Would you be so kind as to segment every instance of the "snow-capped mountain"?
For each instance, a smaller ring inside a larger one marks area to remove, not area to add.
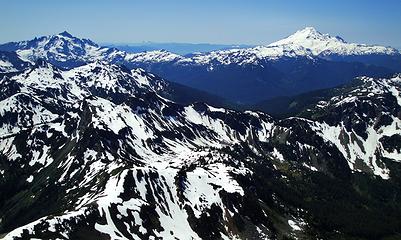
[[[401,71],[401,54],[395,48],[351,43],[346,43],[341,37],[332,37],[327,34],[322,34],[313,28],[307,27],[280,41],[264,46],[259,46],[251,48],[225,50],[174,58],[169,61],[133,61],[125,63],[128,67],[140,67],[173,81],[218,95],[240,104],[251,104],[278,96],[288,96],[319,89],[334,87],[349,82],[356,76],[387,77]]]
[[[348,43],[340,37],[333,37],[328,34],[322,34],[312,27],[307,27],[300,30],[286,38],[270,44],[266,46],[260,46],[248,48],[223,50],[200,54],[184,58],[174,57],[170,61],[175,61],[179,64],[227,64],[225,65],[234,64],[242,65],[249,64],[259,64],[264,61],[269,60],[277,60],[282,58],[306,57],[311,58],[315,56],[341,55],[345,56],[362,55],[400,55],[400,52],[394,48],[375,45],[371,45],[352,43]]]
[[[251,48],[223,50],[197,55],[182,59],[175,59],[179,63],[212,64],[220,63],[221,64],[258,64],[266,60],[276,60],[281,58],[296,57],[306,57],[336,55],[348,56],[363,55],[400,55],[400,52],[394,48],[375,45],[371,45],[352,43],[348,43],[340,37],[333,37],[328,34],[322,34],[312,27],[306,27],[284,39],[277,41],[266,46],[259,46]]]
[[[30,66],[29,62],[26,62],[19,58],[19,56],[14,52],[12,52],[0,51],[0,73],[3,72],[14,72],[19,71],[25,69]]]
[[[317,56],[334,55],[370,55],[374,54],[387,55],[400,55],[400,52],[396,48],[387,47],[376,45],[371,45],[352,43],[347,43],[345,40],[338,36],[334,37],[327,34],[323,34],[318,31],[312,27],[307,27],[303,29],[298,31],[284,39],[278,41],[273,43],[269,44],[270,47],[276,47],[297,46],[305,48],[311,51],[312,54]]]
[[[389,79],[374,79],[366,77],[360,77],[360,85],[343,89],[342,93],[330,98],[331,99],[319,101],[317,105],[311,109],[307,109],[303,116],[318,122],[319,129],[318,132],[324,138],[336,145],[348,160],[351,168],[362,171],[363,165],[367,165],[373,173],[387,179],[387,170],[383,167],[387,159],[392,159],[396,161],[400,161],[401,148],[396,143],[401,135],[400,128],[401,124],[399,116],[401,112],[401,94],[400,90],[401,80],[401,74]]]
[[[358,83],[308,110],[304,118],[292,118],[276,120],[261,112],[241,112],[213,107],[203,103],[181,105],[164,98],[157,93],[163,81],[141,70],[129,70],[120,66],[97,62],[67,70],[62,70],[44,61],[39,61],[32,67],[19,73],[1,75],[0,110],[0,231],[5,239],[39,238],[44,239],[225,239],[365,239],[397,236],[401,217],[399,203],[401,199],[399,174],[401,149],[398,143],[401,106],[401,80],[399,76],[389,79],[361,78]],[[364,224],[357,224],[362,219],[370,219]]]
[[[104,61],[111,63],[124,65],[130,69],[141,68],[174,82],[212,94],[228,100],[237,104],[251,104],[278,96],[293,95],[318,89],[334,87],[347,82],[358,76],[387,77],[401,70],[401,54],[396,50],[392,48],[359,44],[350,44],[338,37],[332,37],[326,34],[322,34],[312,28],[305,28],[287,38],[269,45],[238,49],[234,49],[182,56],[162,50],[158,50],[138,53],[129,53],[113,48],[101,47],[89,40],[77,38],[66,32],[51,36],[46,36],[27,41],[11,43],[0,45],[0,50],[15,51],[24,61],[34,61],[41,58],[55,65],[65,69],[84,65],[89,62]]]
[[[73,67],[85,64],[88,61],[93,61],[96,56],[99,61],[101,49],[98,45],[90,40],[77,38],[65,31],[56,35],[48,36],[44,36],[26,41],[8,43],[1,46],[1,49],[9,51],[14,51],[24,60],[33,62],[40,58],[45,59],[50,62],[61,65],[63,67]]]
[[[306,57],[336,55],[348,56],[361,55],[400,55],[400,52],[394,48],[375,45],[371,45],[352,43],[348,43],[340,37],[333,37],[328,34],[322,34],[312,27],[307,27],[300,30],[286,38],[270,44],[266,46],[259,46],[251,48],[241,49],[234,49],[211,52],[188,58],[182,59],[178,59],[178,63],[214,64],[218,63],[223,64],[259,64],[264,61],[269,60],[276,60],[281,58],[296,57]]]
[[[56,35],[44,36],[26,41],[6,43],[7,44],[0,45],[0,50],[9,51],[15,51],[22,60],[34,62],[38,59],[43,59],[60,67],[69,68],[84,65],[89,62],[100,61],[118,62],[129,61],[137,62],[138,61],[144,62],[151,61],[156,62],[173,60],[179,57],[178,55],[159,50],[142,53],[135,53],[131,54],[113,48],[101,47],[89,39],[82,39],[73,36],[69,33],[65,31]]]
[[[114,48],[100,47],[95,43],[88,39],[81,39],[73,36],[69,33],[65,31],[56,35],[39,37],[32,40],[19,42],[13,42],[0,45],[0,50],[12,51],[16,51],[22,59],[34,61],[39,58],[43,58],[50,62],[68,67],[66,62],[75,63],[77,66],[89,61],[104,60],[129,64],[130,63],[154,63],[169,62],[177,64],[195,64],[208,65],[223,64],[227,65],[234,64],[242,65],[249,64],[259,64],[264,61],[269,60],[276,60],[282,58],[307,57],[311,58],[315,56],[340,55],[346,56],[349,55],[400,55],[399,51],[394,48],[375,45],[370,45],[351,43],[347,43],[340,37],[333,37],[328,34],[322,34],[312,27],[307,27],[300,30],[286,38],[268,45],[249,48],[233,49],[209,52],[209,53],[196,54],[186,57],[182,56],[163,50],[159,50],[136,53],[127,53]]]

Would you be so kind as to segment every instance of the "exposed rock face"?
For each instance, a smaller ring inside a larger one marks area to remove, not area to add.
[[[400,147],[397,141],[400,135],[401,81],[399,77],[388,79],[361,78],[358,83],[319,103],[303,113],[303,117],[276,120],[261,112],[241,112],[212,107],[206,104],[181,105],[161,97],[158,92],[164,85],[163,81],[143,71],[130,71],[122,67],[97,62],[68,70],[62,70],[41,60],[34,66],[21,73],[5,74],[1,76],[0,107],[0,232],[8,233],[5,238],[130,239],[160,238],[165,239],[260,239],[300,239],[379,238],[396,236],[401,223],[400,202]]]

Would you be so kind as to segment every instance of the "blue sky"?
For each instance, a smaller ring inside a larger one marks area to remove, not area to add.
[[[334,1],[312,0],[262,0],[247,1],[229,0],[204,0],[200,1],[190,0],[137,0],[70,0],[66,1],[50,0],[1,0],[0,27],[0,42],[28,39],[38,36],[57,33],[66,30],[79,37],[89,38],[98,42],[130,43],[146,41],[161,42],[219,43],[228,44],[266,44],[284,37],[305,26],[314,26],[321,32],[341,36],[349,42],[374,43],[401,47],[401,0],[338,0]]]

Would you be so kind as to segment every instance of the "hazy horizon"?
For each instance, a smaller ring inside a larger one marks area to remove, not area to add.
[[[229,42],[225,43],[217,42],[200,42],[166,41],[157,41],[147,40],[127,42],[123,41],[117,41],[113,42],[107,41],[98,41],[92,38],[75,34],[71,31],[67,30],[58,31],[53,33],[38,35],[32,35],[31,37],[27,37],[23,39],[16,39],[8,41],[0,41],[0,44],[11,42],[15,42],[29,40],[33,39],[36,37],[55,35],[66,31],[75,37],[83,39],[89,39],[101,46],[107,46],[111,45],[120,46],[145,46],[149,45],[172,44],[176,44],[199,45],[210,45],[233,46],[250,46],[266,45],[287,37],[298,30],[303,29],[304,28],[300,28],[291,33],[266,43],[257,44],[238,42]],[[375,42],[368,43],[361,41],[349,41],[341,35],[331,33],[323,32],[318,29],[316,29],[320,32],[324,34],[328,34],[332,36],[338,36],[343,37],[345,41],[349,42],[365,44],[374,44],[392,47],[401,50],[401,44],[391,45],[387,45]]]
[[[255,1],[251,4],[235,0],[191,2],[181,0],[167,1],[136,1],[122,0],[117,3],[104,0],[95,0],[81,1],[75,0],[63,2],[46,0],[34,1],[15,0],[3,3],[4,12],[0,15],[1,43],[31,39],[37,36],[56,34],[65,30],[80,38],[88,38],[99,43],[139,43],[144,42],[167,43],[203,43],[231,45],[235,44],[256,45],[267,44],[283,38],[307,26],[314,26],[319,32],[342,36],[347,42],[351,42],[400,47],[401,31],[398,25],[401,20],[398,7],[399,2],[395,0],[377,2],[372,0],[364,1],[360,0],[352,1],[342,0],[328,3],[323,1],[313,0],[307,2],[279,1]]]

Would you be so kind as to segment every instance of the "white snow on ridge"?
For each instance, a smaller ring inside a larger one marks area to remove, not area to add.
[[[46,141],[60,133],[68,138],[73,142],[79,140],[81,132],[67,133],[65,120],[80,122],[83,118],[82,112],[90,113],[90,119],[85,119],[85,125],[97,130],[101,129],[116,137],[112,144],[118,145],[118,150],[113,152],[99,139],[99,147],[88,146],[83,151],[78,164],[75,154],[67,154],[66,159],[58,163],[52,158],[53,142],[40,142],[40,138],[30,139],[27,143],[28,147],[40,146],[39,150],[31,150],[32,158],[27,165],[45,168],[54,163],[58,164],[57,168],[62,169],[58,183],[64,184],[78,175],[83,176],[78,185],[67,189],[68,194],[79,188],[89,189],[73,204],[73,211],[60,213],[60,216],[50,216],[35,221],[9,233],[6,237],[21,236],[23,229],[31,233],[35,230],[34,226],[47,223],[51,232],[60,227],[67,231],[69,227],[66,221],[72,218],[77,221],[85,218],[87,206],[97,203],[96,209],[105,221],[96,223],[95,228],[115,239],[124,238],[116,223],[118,218],[126,226],[129,233],[138,238],[128,225],[132,224],[139,225],[139,231],[143,233],[147,231],[142,225],[143,217],[139,214],[142,206],[153,204],[148,202],[147,194],[160,195],[156,208],[162,230],[154,234],[164,239],[199,239],[189,224],[186,204],[193,209],[197,218],[213,205],[221,208],[225,218],[231,218],[235,213],[226,210],[220,195],[221,191],[241,195],[245,193],[232,174],[249,174],[248,170],[241,166],[227,167],[228,155],[220,152],[220,148],[245,139],[250,133],[239,134],[222,120],[196,111],[193,105],[177,112],[177,117],[162,116],[161,111],[167,104],[164,99],[158,98],[153,99],[156,106],[138,111],[138,108],[97,96],[91,95],[90,88],[96,87],[103,91],[114,89],[134,98],[141,99],[135,90],[138,85],[148,87],[153,79],[140,70],[134,71],[121,71],[114,65],[105,65],[101,62],[95,62],[69,70],[60,70],[44,63],[11,78],[5,78],[1,81],[18,82],[23,92],[15,94],[0,102],[0,114],[26,110],[24,107],[33,112],[32,134],[41,133]],[[13,136],[0,141],[0,149],[11,161],[21,157],[13,144]],[[125,201],[120,195],[124,190],[123,185],[129,173],[134,175],[136,195]],[[157,131],[176,131],[185,126],[193,135],[175,139],[158,135]],[[176,184],[181,169],[200,163],[201,159],[209,164],[207,168],[199,167],[188,169],[186,177],[182,179],[181,184]],[[66,113],[50,112],[40,101],[56,104],[61,107],[68,106]],[[207,112],[217,115],[228,113],[234,114],[234,111],[207,106]],[[16,133],[21,129],[9,129],[3,124],[5,134]],[[25,178],[28,184],[37,180],[32,173]],[[260,130],[259,137],[266,138],[270,129]],[[164,143],[159,145],[150,143],[156,136]],[[140,180],[138,176],[139,172],[153,176]],[[103,185],[100,181],[104,174],[110,176]],[[112,205],[117,206],[118,214],[110,211]],[[27,100],[18,103],[18,96],[24,96]],[[62,231],[59,233],[68,239],[68,233]],[[68,141],[57,149],[63,149],[69,142]],[[186,198],[180,201],[179,192]],[[225,239],[229,239],[233,236],[221,236]],[[59,94],[66,89],[67,94]],[[125,80],[121,86],[120,78]],[[32,101],[32,107],[26,101]],[[267,122],[262,126],[269,126]],[[18,114],[24,116],[28,114]]]
[[[308,49],[315,55],[328,55],[332,54],[345,55],[360,55],[379,54],[383,54],[390,55],[399,54],[399,51],[393,48],[376,45],[367,45],[363,44],[349,43],[345,42],[342,38],[338,37],[333,37],[328,34],[322,34],[312,27],[307,27],[301,30],[300,30],[286,38],[275,42],[270,44],[269,46],[301,46]]]
[[[292,230],[297,231],[301,231],[302,229],[299,225],[299,224],[292,220],[288,220],[288,223],[292,229]]]
[[[251,112],[244,113],[259,119],[260,123],[256,129],[250,124],[243,133],[235,130],[224,120],[212,116],[233,113],[234,111],[207,106],[205,112],[196,110],[194,106],[188,106],[177,112],[177,116],[164,116],[157,111],[168,105],[159,99],[154,99],[157,107],[144,107],[142,112],[123,103],[113,103],[112,100],[100,97],[93,97],[85,100],[91,113],[90,126],[97,130],[111,130],[107,133],[117,136],[124,134],[123,140],[117,137],[113,144],[117,144],[120,151],[112,152],[100,143],[99,149],[95,150],[88,147],[84,153],[79,166],[89,166],[86,172],[79,172],[80,168],[75,169],[71,168],[74,158],[71,154],[59,167],[65,171],[59,182],[67,181],[77,173],[86,173],[79,187],[88,186],[92,183],[96,186],[104,173],[110,176],[104,189],[92,189],[79,198],[76,205],[76,211],[68,212],[63,215],[46,219],[50,224],[50,229],[55,229],[56,224],[72,216],[83,217],[84,213],[77,210],[92,203],[98,203],[97,209],[105,221],[96,224],[95,228],[115,239],[122,238],[121,228],[117,228],[117,219],[122,220],[129,234],[132,229],[129,224],[139,225],[139,231],[143,233],[147,231],[142,225],[143,221],[139,213],[142,206],[149,205],[146,195],[160,196],[156,202],[156,212],[163,230],[154,234],[166,240],[176,238],[185,239],[198,239],[197,235],[188,224],[188,213],[184,207],[188,203],[197,218],[213,205],[221,208],[226,220],[235,214],[224,207],[220,191],[241,195],[245,193],[232,174],[247,174],[247,168],[227,166],[228,154],[219,154],[220,148],[252,138],[267,141],[272,134],[274,123],[261,113]],[[78,102],[90,95],[89,88],[96,87],[102,90],[123,92],[136,98],[135,86],[151,87],[152,81],[140,70],[118,72],[117,66],[96,62],[67,71],[53,69],[48,66],[42,66],[11,79],[21,84],[23,95],[29,95],[36,104],[35,90],[69,90],[65,97],[55,96],[80,110]],[[389,170],[376,162],[376,154],[379,150],[385,156],[389,156],[398,161],[398,152],[385,152],[379,142],[380,137],[400,134],[401,121],[393,117],[393,123],[381,128],[377,131],[372,127],[368,127],[368,137],[366,141],[357,135],[350,144],[346,145],[340,139],[346,134],[350,140],[351,133],[343,133],[344,125],[333,126],[323,123],[313,125],[314,130],[326,140],[334,144],[348,161],[350,168],[356,171],[360,170],[355,166],[358,160],[362,160],[375,174],[385,179],[389,179]],[[376,82],[366,78],[365,82],[371,83],[370,87],[362,90],[374,95],[390,91],[401,104],[399,88],[389,83],[401,80],[398,76],[388,81]],[[58,117],[38,103],[39,107],[28,106],[34,112],[33,123],[41,125]],[[42,150],[34,151],[30,165],[39,164],[46,166],[52,162],[49,146],[43,146]],[[135,195],[126,200],[121,197],[128,174],[133,174],[129,181],[135,180]],[[17,158],[16,150],[12,149],[11,138],[0,142],[0,148],[11,159]],[[181,136],[174,138],[157,135],[157,131],[179,133],[181,127],[186,127],[192,133],[191,137]],[[17,110],[10,107],[10,102],[20,95],[16,94],[0,102],[0,110],[10,112]],[[63,123],[48,123],[47,136],[51,136],[49,129],[59,132],[66,136]],[[336,106],[357,101],[358,97],[346,96],[332,100],[338,102]],[[295,219],[287,221],[293,231],[301,231],[304,225],[301,221]],[[135,156],[122,154],[124,144],[129,145],[129,149],[135,151]],[[275,147],[271,155],[281,161],[287,161]],[[164,144],[159,146],[150,143],[156,136]],[[127,88],[121,85],[120,77],[132,84]],[[140,180],[139,173],[156,176]],[[117,206],[118,212],[115,216],[111,210],[112,205]],[[7,236],[22,234],[21,228]],[[141,164],[131,163],[127,164],[126,160],[137,160]],[[180,180],[180,169],[185,170],[185,176]],[[318,171],[315,167],[303,164],[313,171]],[[16,106],[24,110],[24,105],[16,102]],[[34,226],[29,224],[25,226],[30,232]],[[25,180],[29,183],[35,179],[30,176]],[[198,163],[206,163],[206,167],[199,167]],[[235,238],[232,236],[221,236],[225,239]],[[221,59],[230,63],[229,57]],[[265,57],[272,53],[267,51]],[[35,127],[33,131],[42,130]],[[228,52],[235,55],[235,51]]]
[[[195,54],[193,56],[187,57],[163,50],[158,50],[135,53],[130,53],[113,48],[101,47],[88,40],[76,38],[66,33],[39,38],[35,46],[28,48],[28,42],[20,42],[21,48],[17,52],[20,57],[25,60],[31,61],[37,58],[50,58],[62,62],[70,60],[89,62],[100,60],[112,62],[118,62],[122,61],[133,64],[147,64],[160,63],[210,65],[208,69],[213,72],[213,64],[224,64],[222,65],[236,64],[240,65],[249,64],[257,65],[264,60],[276,60],[285,57],[303,57],[312,58],[321,56],[336,55],[368,55],[373,54],[396,55],[401,53],[394,48],[375,45],[348,43],[339,37],[333,37],[328,34],[322,34],[312,27],[307,27],[298,31],[286,38],[269,44],[249,48],[222,50],[205,53]]]
[[[241,65],[248,64],[259,64],[263,60],[276,60],[283,57],[307,57],[311,58],[311,52],[307,49],[300,46],[293,46],[289,45],[287,46],[258,46],[253,48],[237,49],[224,50],[218,51],[214,51],[209,53],[196,55],[192,57],[188,58],[183,58],[176,63],[181,64],[197,64],[201,65],[217,63],[226,65],[235,64]],[[209,69],[213,71],[213,68]]]
[[[112,61],[116,59],[122,59],[128,62],[168,62],[180,59],[182,56],[163,50],[159,50],[137,53],[129,53],[113,48],[101,47],[89,40],[77,38],[65,33],[61,33],[56,35],[42,37],[32,46],[28,47],[28,40],[20,43],[21,48],[16,51],[20,58],[26,61],[34,61],[38,58],[42,58],[46,59],[49,58],[61,62],[65,62],[70,60],[86,62],[101,61]]]
[[[390,172],[383,162],[379,162],[381,157],[386,157],[395,161],[401,161],[401,155],[398,151],[389,152],[385,149],[381,141],[382,138],[389,137],[396,135],[401,135],[401,119],[390,115],[386,112],[381,113],[390,116],[391,123],[381,126],[378,130],[375,126],[377,119],[363,120],[368,125],[366,131],[367,138],[365,139],[353,131],[347,131],[343,123],[333,126],[326,123],[315,122],[311,124],[312,129],[325,140],[332,143],[342,154],[347,161],[350,168],[355,171],[363,171],[360,164],[363,164],[372,170],[372,173],[385,179],[390,179]],[[375,79],[367,77],[361,77],[360,80],[364,82],[364,87],[353,90],[351,95],[339,96],[333,97],[326,106],[340,106],[343,104],[356,104],[357,101],[366,101],[366,96],[380,99],[384,93],[390,93],[395,97],[398,104],[401,108],[401,97],[400,93],[401,83],[401,77],[398,75],[388,79]]]
[[[342,153],[345,159],[347,159],[350,169],[361,172],[363,170],[356,167],[362,163],[357,164],[357,161],[361,161],[363,163],[372,170],[375,175],[379,176],[384,179],[389,179],[389,169],[378,164],[377,152],[381,152],[381,145],[379,140],[383,135],[379,134],[372,128],[368,128],[368,136],[367,141],[353,132],[349,133],[346,131],[344,126],[331,126],[327,124],[320,124],[316,123],[314,130],[324,139],[329,142],[336,146],[338,150]],[[343,138],[351,139],[351,135],[355,136],[355,140],[349,142],[348,144],[342,141]]]
[[[118,213],[117,218],[126,221],[122,217],[128,217],[129,213],[135,217],[126,222],[127,230],[131,234],[134,239],[139,239],[135,234],[131,232],[129,225],[142,226],[143,221],[139,214],[142,206],[148,205],[146,194],[155,194],[155,197],[160,196],[155,209],[159,217],[160,224],[163,230],[155,234],[164,239],[199,239],[199,237],[192,229],[187,220],[188,216],[184,206],[188,204],[194,211],[195,216],[199,217],[202,212],[210,207],[214,204],[225,210],[224,206],[218,192],[221,190],[231,193],[237,192],[238,194],[243,195],[243,191],[236,181],[229,176],[225,165],[221,164],[211,165],[209,170],[197,168],[193,171],[187,173],[187,178],[177,185],[176,178],[179,169],[170,168],[164,169],[156,169],[145,167],[137,167],[129,171],[124,169],[118,176],[113,176],[107,183],[105,190],[108,194],[100,197],[96,199],[99,212],[106,218],[106,223],[102,224],[96,223],[95,228],[99,231],[107,234],[111,237],[117,239],[117,235],[122,235],[116,226],[115,221],[111,216],[110,207],[113,204],[117,205]],[[119,196],[124,190],[123,185],[127,178],[127,174],[132,174],[135,183],[137,193],[136,196],[125,201]],[[151,179],[147,181],[138,177],[139,175],[149,175],[156,172],[162,177],[155,179]],[[182,192],[186,198],[185,202],[181,202],[178,192]],[[140,227],[142,233],[146,233],[146,229]],[[216,186],[221,188],[217,191],[215,190]],[[222,211],[228,214],[227,211]]]
[[[10,72],[18,70],[13,66],[13,64],[11,62],[3,60],[0,59],[0,72]]]
[[[288,37],[265,46],[259,46],[251,48],[222,50],[203,54],[198,54],[192,57],[179,59],[177,63],[182,64],[199,64],[203,65],[208,64],[218,63],[226,65],[233,64],[258,64],[262,60],[276,60],[285,57],[305,57],[312,58],[316,56],[322,56],[334,54],[341,55],[359,55],[380,54],[391,55],[400,54],[398,50],[390,47],[386,47],[375,45],[369,45],[352,43],[348,43],[339,37],[333,37],[327,34],[322,34],[312,27],[308,27],[300,30]]]
[[[130,53],[126,54],[125,59],[129,62],[170,62],[176,60],[182,59],[183,57],[179,55],[163,50],[153,50],[155,51],[150,51],[138,53]]]

